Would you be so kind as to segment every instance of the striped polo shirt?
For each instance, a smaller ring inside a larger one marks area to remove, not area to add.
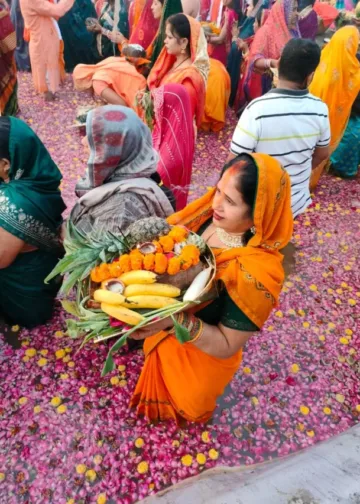
[[[235,154],[256,152],[269,154],[278,160],[290,175],[291,182],[292,208],[294,218],[305,210],[311,202],[309,183],[312,167],[312,156],[316,147],[327,147],[330,142],[330,127],[327,105],[320,99],[310,94],[308,90],[296,90],[274,89],[263,96],[252,101],[243,112],[233,135],[231,146],[231,152]]]

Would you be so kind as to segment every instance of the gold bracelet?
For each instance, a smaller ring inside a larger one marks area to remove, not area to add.
[[[199,319],[198,319],[200,323],[199,325],[199,329],[195,336],[188,342],[193,343],[199,341],[203,334],[204,326],[203,322]]]

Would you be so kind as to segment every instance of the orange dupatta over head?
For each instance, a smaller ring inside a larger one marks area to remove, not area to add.
[[[241,248],[223,249],[214,250],[217,268],[216,279],[224,282],[228,293],[237,306],[260,328],[264,324],[273,308],[276,304],[281,291],[284,275],[282,264],[283,257],[279,250],[285,247],[291,238],[293,227],[293,221],[291,209],[291,196],[289,176],[275,159],[265,154],[251,154],[258,167],[258,184],[253,217],[256,233],[246,246]],[[183,210],[168,218],[168,222],[173,225],[180,224],[195,232],[213,215],[212,204],[215,191],[215,187],[202,197],[189,205]]]
[[[186,81],[190,81],[196,92],[196,116],[198,124],[200,124],[204,111],[205,103],[206,84],[210,66],[209,58],[207,52],[207,42],[201,24],[190,16],[186,16],[189,21],[191,37],[190,44],[190,50],[192,66],[172,71],[171,70],[176,59],[175,56],[168,54],[166,48],[163,48],[150,73],[147,81],[149,89],[157,88],[167,83],[182,84],[186,86]]]
[[[333,152],[340,142],[345,131],[350,115],[352,106],[360,90],[360,64],[356,56],[359,44],[359,34],[358,29],[354,26],[346,26],[337,31],[322,51],[320,63],[315,73],[314,78],[309,88],[310,92],[324,101],[328,105],[331,134],[330,151]],[[327,160],[321,164],[313,171],[311,179],[311,188],[315,187],[327,162]]]

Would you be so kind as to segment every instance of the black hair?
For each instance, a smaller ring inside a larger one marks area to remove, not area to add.
[[[181,38],[186,38],[188,42],[187,49],[189,55],[190,53],[190,49],[191,41],[190,43],[191,35],[191,30],[190,23],[187,17],[183,13],[179,13],[171,16],[167,19],[166,23],[170,26],[170,30],[172,34],[179,42]]]
[[[321,50],[317,43],[306,39],[291,39],[285,46],[281,55],[279,67],[279,78],[282,79],[299,84],[304,84],[306,80],[316,69],[320,61]]]
[[[299,0],[298,5],[298,12],[300,12],[307,7],[311,6],[312,7],[314,6],[315,2],[315,0]]]
[[[10,161],[9,141],[10,139],[10,118],[5,116],[0,116],[0,159],[6,159]]]
[[[239,0],[231,0],[231,4],[228,7],[228,8],[234,10],[239,16],[241,13],[241,5]]]
[[[225,171],[234,166],[241,164],[241,169],[237,175],[235,187],[241,195],[244,202],[248,208],[248,214],[250,218],[253,214],[256,200],[258,179],[258,168],[253,157],[248,154],[242,153],[234,158],[224,166],[220,176],[222,177]],[[250,230],[245,232],[243,239],[243,244],[246,245],[248,241],[252,238],[253,234]]]

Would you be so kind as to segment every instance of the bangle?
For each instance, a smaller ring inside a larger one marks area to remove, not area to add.
[[[204,326],[202,321],[200,319],[196,319],[199,321],[199,326],[197,331],[195,335],[195,336],[188,342],[193,343],[197,341],[202,337],[203,333]]]

